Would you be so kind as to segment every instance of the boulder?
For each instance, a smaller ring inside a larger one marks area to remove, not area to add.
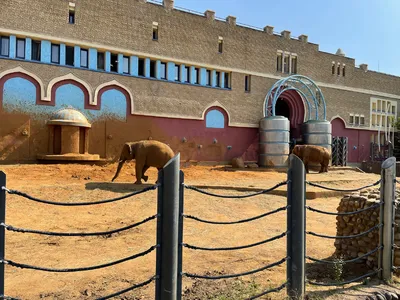
[[[232,161],[232,167],[235,168],[245,168],[245,165],[243,159],[240,157],[236,157],[238,158],[233,158]]]

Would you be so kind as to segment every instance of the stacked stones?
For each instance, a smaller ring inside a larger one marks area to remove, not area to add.
[[[337,239],[335,242],[336,249],[335,254],[336,257],[341,257],[345,260],[347,260],[359,257],[377,248],[379,244],[379,228],[363,236],[350,239]],[[380,223],[380,208],[378,207],[357,214],[345,216],[337,216],[337,236],[355,235],[364,232]],[[340,213],[357,211],[371,206],[380,202],[380,191],[376,189],[346,195],[342,198],[337,210]],[[393,265],[400,268],[400,211],[399,193],[396,192],[395,208],[394,253],[394,258]],[[370,268],[377,267],[379,250],[368,257],[364,258],[364,261]],[[400,269],[396,270],[400,274]]]

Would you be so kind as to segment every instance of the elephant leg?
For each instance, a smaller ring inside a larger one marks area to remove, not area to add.
[[[323,162],[322,161],[321,166],[319,173],[323,173],[325,169],[325,166]]]
[[[309,163],[307,158],[306,157],[303,161],[306,171],[306,173],[309,173],[309,168],[308,163]]]
[[[136,172],[135,176],[136,174],[136,180],[135,184],[142,184],[141,178],[142,180],[142,175],[143,165],[139,163],[136,160],[135,172]]]
[[[125,160],[120,160],[118,165],[116,173],[112,180],[112,182],[118,177],[122,167],[125,162]]]
[[[142,175],[141,179],[142,178],[146,183],[148,179],[148,176],[145,175],[145,173],[149,168],[150,167],[146,165],[143,167]]]

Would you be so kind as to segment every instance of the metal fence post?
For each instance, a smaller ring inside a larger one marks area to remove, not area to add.
[[[380,261],[379,265],[382,270],[380,274],[380,279],[387,281],[392,280],[393,255],[394,233],[394,216],[395,192],[396,170],[396,157],[391,157],[382,162],[381,181],[381,201],[383,201],[380,212],[380,220],[383,225],[380,230],[380,237],[382,249],[380,254]]]
[[[4,172],[0,171],[0,222],[5,224],[5,220],[6,200],[6,190],[3,190],[1,187],[5,187],[6,189],[6,175]],[[5,257],[5,228],[4,226],[0,226],[0,260],[4,261]],[[4,275],[5,267],[4,262],[0,262],[0,296],[4,296],[5,277]]]
[[[159,182],[160,186],[158,194],[159,214],[159,219],[157,225],[157,241],[160,246],[157,251],[157,256],[156,271],[159,276],[156,286],[156,300],[174,300],[178,299],[178,278],[178,270],[179,260],[178,256],[179,238],[179,201],[180,175],[179,171],[180,167],[180,153],[170,160],[159,173]]]
[[[305,210],[305,204],[306,178],[304,164],[297,156],[291,154],[289,157],[290,166],[288,172],[288,184],[287,197],[288,201],[287,220],[287,255],[289,258],[287,262],[287,282],[288,280],[287,292],[290,299],[303,299],[305,295]]]

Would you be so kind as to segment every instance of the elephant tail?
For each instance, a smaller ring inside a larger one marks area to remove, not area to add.
[[[118,165],[116,173],[113,178],[112,181],[112,182],[118,177],[122,167],[125,161],[126,160],[120,160]]]

